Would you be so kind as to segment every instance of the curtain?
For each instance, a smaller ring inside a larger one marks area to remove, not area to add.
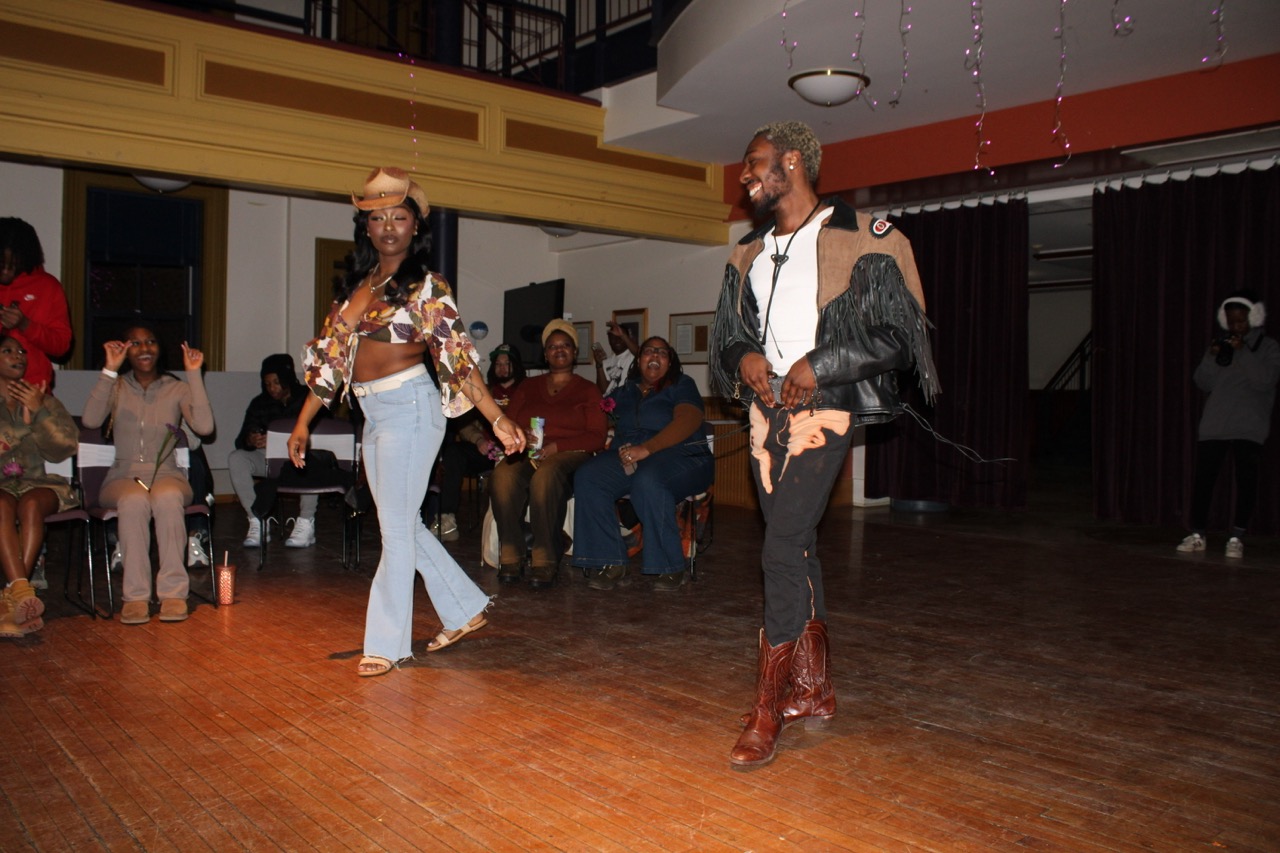
[[[1189,507],[1202,396],[1191,379],[1216,327],[1217,306],[1236,289],[1252,289],[1271,307],[1280,308],[1269,296],[1280,291],[1280,168],[1109,188],[1094,194],[1093,221],[1095,255],[1093,391],[1094,479],[1095,512],[1100,518],[1159,525],[1184,524]],[[1271,441],[1265,445],[1261,487],[1252,530],[1269,533],[1280,532],[1280,457]],[[1216,528],[1227,527],[1229,504],[1224,476],[1211,523]]]
[[[956,506],[1010,508],[1025,506],[1028,456],[1028,208],[1025,199],[905,215],[894,222],[911,240],[924,287],[928,315],[933,325],[933,347],[942,391],[931,410],[923,402],[913,376],[903,376],[904,399],[930,423],[935,435],[906,415],[889,424],[870,427],[867,432],[867,495],[933,501]],[[996,463],[970,461],[947,441],[966,446],[986,458],[1012,457],[1015,461]]]

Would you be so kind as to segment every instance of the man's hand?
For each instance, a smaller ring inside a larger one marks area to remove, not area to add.
[[[768,360],[760,353],[749,353],[740,362],[738,371],[740,381],[753,390],[764,405],[772,407],[776,404],[772,389],[769,385],[769,379],[772,374],[772,367]]]
[[[817,387],[817,381],[807,357],[802,357],[792,365],[782,385],[782,405],[788,408],[793,408],[806,406],[812,404]]]

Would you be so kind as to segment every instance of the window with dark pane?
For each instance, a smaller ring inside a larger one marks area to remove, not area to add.
[[[181,370],[181,343],[186,340],[192,347],[200,347],[201,266],[204,206],[202,200],[90,187],[87,197],[84,363],[95,367],[103,362],[103,342],[118,338],[128,327],[141,322],[153,328],[164,346],[168,369]]]

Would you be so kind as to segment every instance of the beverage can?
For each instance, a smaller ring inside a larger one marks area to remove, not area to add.
[[[530,430],[528,444],[528,454],[531,458],[536,457],[542,446],[544,437],[545,418],[539,417],[530,417]]]

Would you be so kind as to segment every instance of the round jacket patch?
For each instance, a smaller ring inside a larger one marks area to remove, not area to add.
[[[892,230],[894,226],[888,220],[874,219],[871,225],[871,231],[874,236],[879,237],[883,237]]]

